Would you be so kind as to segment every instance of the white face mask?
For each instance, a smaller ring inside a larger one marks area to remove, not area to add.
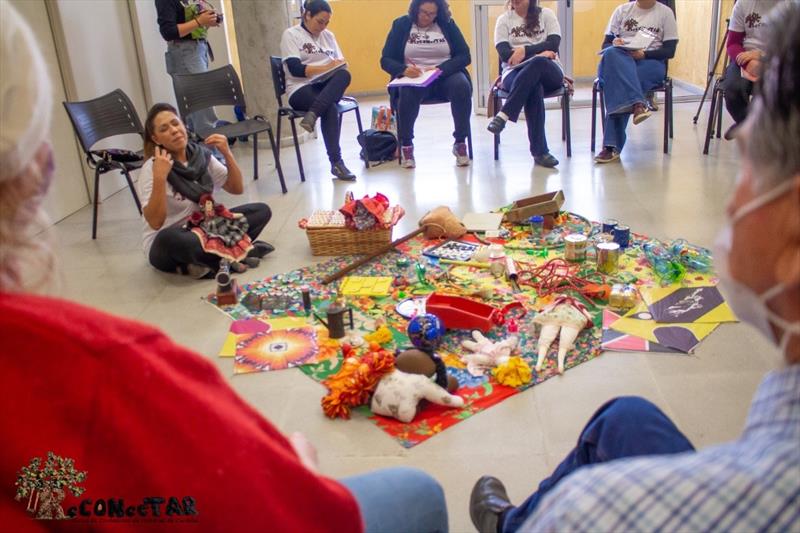
[[[794,181],[790,180],[753,199],[737,210],[729,219],[717,237],[713,253],[717,270],[720,280],[720,288],[733,311],[741,321],[751,324],[776,345],[780,344],[780,352],[784,352],[792,335],[800,335],[800,321],[788,322],[768,308],[767,303],[788,288],[780,283],[775,285],[761,294],[757,294],[750,288],[732,277],[729,271],[729,262],[735,224],[751,213],[777,199],[795,186]],[[781,339],[776,338],[771,327],[770,323],[782,328],[784,332]]]

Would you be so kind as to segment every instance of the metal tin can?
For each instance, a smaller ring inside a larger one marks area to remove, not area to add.
[[[565,245],[565,259],[574,262],[580,262],[586,260],[586,255],[588,240],[586,236],[582,234],[570,234],[564,237]]]
[[[606,233],[613,234],[615,228],[618,226],[619,222],[614,219],[606,219],[602,224],[602,233]]]
[[[614,242],[603,242],[596,245],[596,263],[598,271],[605,274],[615,274],[618,270],[618,264],[620,253],[620,245]]]
[[[621,311],[626,311],[635,307],[638,299],[638,294],[636,289],[633,285],[625,284],[613,284],[611,290],[609,301],[609,307]]]
[[[630,238],[630,227],[625,225],[618,225],[614,230],[614,241],[622,248],[626,248],[629,246]]]

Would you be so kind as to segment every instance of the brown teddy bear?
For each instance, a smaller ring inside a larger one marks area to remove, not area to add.
[[[420,221],[419,225],[424,228],[424,234],[427,239],[443,238],[452,239],[458,239],[468,232],[466,227],[447,206],[440,206],[428,212]]]

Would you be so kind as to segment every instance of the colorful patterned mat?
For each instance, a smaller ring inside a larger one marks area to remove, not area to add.
[[[404,334],[407,321],[394,310],[397,303],[411,297],[429,294],[434,288],[419,284],[415,264],[420,259],[427,271],[426,278],[441,292],[466,296],[473,295],[498,308],[513,301],[519,301],[530,311],[518,321],[521,356],[534,368],[536,360],[536,332],[532,320],[536,310],[544,306],[547,301],[539,299],[534,291],[523,286],[518,293],[503,279],[495,279],[488,270],[473,267],[432,264],[422,257],[421,251],[440,243],[418,236],[399,246],[398,251],[385,254],[350,273],[354,276],[403,276],[412,284],[407,287],[393,288],[391,296],[382,298],[350,298],[346,301],[355,311],[355,329],[365,333],[373,331],[376,319],[382,319],[395,331],[394,348],[411,346]],[[541,372],[534,372],[530,383],[518,388],[501,385],[490,375],[478,377],[471,376],[457,354],[464,352],[459,343],[471,337],[467,330],[448,330],[438,353],[446,363],[449,374],[457,378],[459,385],[457,393],[466,400],[464,408],[449,408],[428,404],[420,412],[412,423],[406,424],[390,418],[373,415],[366,405],[354,410],[353,417],[367,417],[407,448],[413,447],[434,435],[522,391],[556,375],[555,343]],[[242,286],[241,303],[220,308],[235,320],[256,317],[304,316],[300,286],[310,286],[315,311],[323,317],[326,304],[336,295],[339,281],[323,287],[320,280],[354,261],[358,256],[336,258]],[[506,250],[516,261],[537,265],[564,254],[558,236],[576,232],[588,235],[598,232],[598,225],[570,213],[563,224],[554,230],[555,238],[546,243],[532,243],[524,237],[525,231],[520,227],[505,240]],[[620,273],[605,278],[606,283],[625,282],[647,287],[659,284],[639,248],[646,236],[631,234],[631,247],[620,257]],[[565,361],[568,369],[600,355],[603,307],[589,306],[595,326],[581,333]],[[342,360],[340,353],[337,358],[317,364],[298,366],[306,375],[319,382],[339,370]],[[242,303],[248,294],[265,295],[270,310],[254,312]],[[686,286],[714,284],[710,276],[693,273],[681,282]],[[486,335],[493,340],[503,339],[508,333],[504,327],[495,327]],[[586,261],[584,273],[596,276],[593,261]],[[214,294],[206,299],[215,305]],[[309,401],[319,402],[319,397]]]

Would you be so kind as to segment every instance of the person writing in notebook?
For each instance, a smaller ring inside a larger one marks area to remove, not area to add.
[[[286,75],[286,90],[289,104],[293,109],[306,112],[300,123],[301,127],[310,133],[314,131],[317,119],[321,119],[321,129],[333,176],[339,180],[352,181],[357,178],[346,166],[342,158],[340,143],[340,123],[337,105],[351,81],[351,74],[341,66],[345,64],[344,57],[333,33],[326,29],[331,20],[332,9],[326,0],[306,0],[303,5],[303,11],[301,23],[284,31],[281,40],[281,49]],[[338,68],[339,69],[319,81],[313,79]]]
[[[471,94],[472,88],[470,78],[466,70],[471,61],[470,50],[460,30],[451,16],[448,4],[445,0],[411,0],[407,14],[396,19],[393,23],[382,51],[381,66],[392,78],[402,77],[417,78],[430,69],[440,69],[441,75],[427,87],[402,87],[390,89],[393,106],[398,111],[398,133],[401,149],[401,165],[405,168],[415,168],[413,140],[415,123],[422,102],[431,99],[449,101],[454,124],[452,152],[458,166],[468,166],[470,162],[466,141],[470,131],[469,121],[472,108]]]
[[[669,7],[654,0],[637,0],[617,7],[611,17],[602,46],[604,51],[598,69],[598,77],[602,86],[606,110],[604,127],[603,148],[595,158],[596,163],[607,163],[618,160],[626,141],[626,126],[632,114],[634,125],[638,125],[651,115],[646,102],[646,93],[663,84],[666,74],[666,62],[675,55],[678,39],[675,15]],[[643,49],[630,50],[623,47],[636,37],[648,36],[649,44]]]
[[[549,152],[545,131],[545,111],[543,95],[555,91],[562,86],[564,77],[562,68],[558,62],[558,52],[561,39],[559,22],[552,10],[538,6],[538,0],[507,0],[506,5],[507,9],[497,20],[495,30],[495,45],[502,64],[502,88],[510,94],[501,109],[489,122],[488,130],[496,136],[504,129],[507,121],[516,122],[523,108],[525,112],[530,150],[536,164],[547,168],[554,168],[560,162]]]

